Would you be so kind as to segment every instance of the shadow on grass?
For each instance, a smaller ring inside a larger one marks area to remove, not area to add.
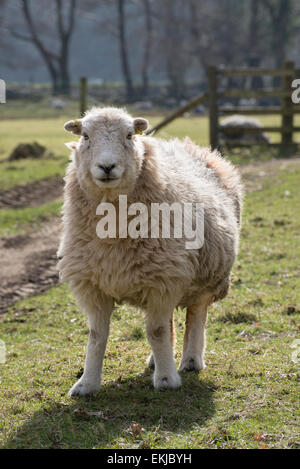
[[[19,428],[12,438],[6,443],[5,448],[121,448],[139,447],[143,448],[160,447],[163,443],[168,433],[185,434],[188,443],[189,432],[196,426],[203,426],[208,418],[214,414],[213,394],[217,388],[214,383],[205,379],[205,375],[190,373],[182,374],[182,387],[175,391],[158,391],[153,389],[151,379],[151,372],[147,370],[135,377],[121,380],[114,383],[104,383],[99,393],[95,397],[71,399],[66,403],[65,394],[66,390],[62,389],[63,402],[58,402],[50,398],[46,399],[42,410],[37,412]]]

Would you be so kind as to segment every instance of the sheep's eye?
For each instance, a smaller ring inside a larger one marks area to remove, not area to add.
[[[130,133],[125,137],[129,140],[133,139],[132,138],[132,133]]]
[[[89,138],[89,136],[85,133],[83,134],[84,140],[88,140]]]

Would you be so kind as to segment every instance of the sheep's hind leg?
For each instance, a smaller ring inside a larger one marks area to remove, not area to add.
[[[183,349],[183,353],[179,371],[200,371],[206,367],[204,359],[206,341],[205,334],[205,328],[207,317],[207,309],[212,300],[212,296],[205,296],[197,303],[187,308],[186,321],[186,326]]]
[[[153,381],[154,387],[161,390],[168,389],[175,389],[181,385],[181,380],[176,370],[175,362],[173,356],[173,340],[174,335],[170,326],[172,319],[171,313],[165,315],[161,314],[147,314],[147,322],[146,326],[148,339],[152,349],[155,366]]]
[[[174,354],[174,350],[176,341],[176,333],[174,319],[174,312],[172,312],[172,316],[170,320],[171,339],[172,349],[173,347],[173,352]],[[151,353],[148,357],[146,361],[147,364],[150,369],[154,369],[155,367],[155,365],[153,353]]]
[[[88,314],[89,329],[90,329],[86,355],[84,372],[80,379],[76,382],[70,390],[69,393],[70,397],[92,395],[98,392],[100,388],[102,368],[106,345],[109,333],[109,326],[111,313],[113,309],[113,300],[107,297],[99,299],[99,295],[97,295],[97,301],[91,296],[85,295],[86,300],[84,302],[79,301],[81,307]]]

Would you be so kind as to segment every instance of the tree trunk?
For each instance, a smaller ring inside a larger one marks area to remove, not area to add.
[[[60,83],[59,85],[60,89],[60,93],[68,96],[71,90],[70,85],[69,62],[69,50],[70,42],[74,28],[76,3],[76,0],[70,0],[68,16],[67,21],[67,27],[64,26],[63,18],[62,5],[62,0],[56,0],[57,16],[57,27],[60,38],[60,51],[58,64]]]
[[[128,52],[126,40],[125,28],[124,5],[124,0],[118,0],[118,30],[119,34],[120,54],[121,58],[122,70],[124,78],[126,85],[126,90],[127,98],[130,102],[133,98],[135,93],[134,92],[128,58]]]
[[[142,68],[142,75],[143,87],[142,91],[144,95],[147,95],[149,90],[149,84],[148,73],[149,69],[150,57],[152,38],[152,26],[151,9],[149,0],[144,0],[145,20],[145,39],[144,54]]]
[[[292,0],[278,0],[278,5],[276,6],[268,0],[262,0],[262,4],[268,11],[270,17],[272,28],[272,51],[275,58],[275,62],[274,64],[276,68],[281,68],[286,60],[286,52],[291,35],[290,30],[292,15]],[[280,87],[281,83],[281,77],[274,77],[273,83],[275,87]]]
[[[259,5],[258,0],[251,0],[250,11],[249,38],[248,36],[249,52],[249,59],[250,61],[257,60],[258,52],[259,27],[259,15],[258,17],[259,9]]]
[[[61,94],[68,96],[70,95],[70,85],[69,62],[69,41],[67,37],[63,37],[65,38],[62,38],[60,54],[59,65],[59,77],[60,81],[59,85]]]
[[[70,78],[68,66],[68,59],[67,52],[64,52],[61,58],[60,63],[60,90],[61,94],[68,96],[70,95]]]
[[[70,0],[69,6],[68,21],[67,27],[64,27],[63,21],[62,0],[56,0],[56,14],[58,34],[60,42],[60,49],[59,54],[54,53],[53,51],[45,46],[41,38],[42,31],[36,28],[29,6],[29,2],[26,0],[21,0],[24,18],[31,36],[27,37],[17,32],[13,34],[16,37],[23,40],[31,42],[34,44],[42,57],[48,69],[52,84],[52,94],[64,94],[68,95],[70,92],[70,81],[68,63],[69,65],[69,50],[70,40],[74,29],[76,2],[76,0]]]

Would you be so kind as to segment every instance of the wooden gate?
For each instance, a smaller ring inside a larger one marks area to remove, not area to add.
[[[300,132],[300,127],[294,126],[294,115],[300,113],[300,106],[293,104],[291,97],[293,91],[292,82],[298,73],[295,69],[294,62],[286,62],[283,69],[271,69],[249,68],[229,69],[212,66],[208,68],[208,94],[209,110],[210,132],[210,143],[212,148],[218,148],[220,145],[220,131],[230,133],[240,131],[244,133],[261,132],[281,132],[281,144],[269,144],[275,146],[280,145],[285,148],[290,147],[294,147],[293,136],[293,132]],[[220,79],[223,77],[231,77],[235,76],[246,77],[277,76],[282,77],[282,87],[270,89],[220,89]],[[256,115],[281,115],[281,127],[267,126],[261,128],[249,127],[228,127],[224,128],[219,125],[219,119],[220,115],[231,115],[229,114]],[[219,101],[230,98],[280,98],[281,102],[281,106],[253,106],[249,107],[243,106],[221,106]],[[238,146],[253,145],[253,142],[240,142],[238,141],[230,145]]]

